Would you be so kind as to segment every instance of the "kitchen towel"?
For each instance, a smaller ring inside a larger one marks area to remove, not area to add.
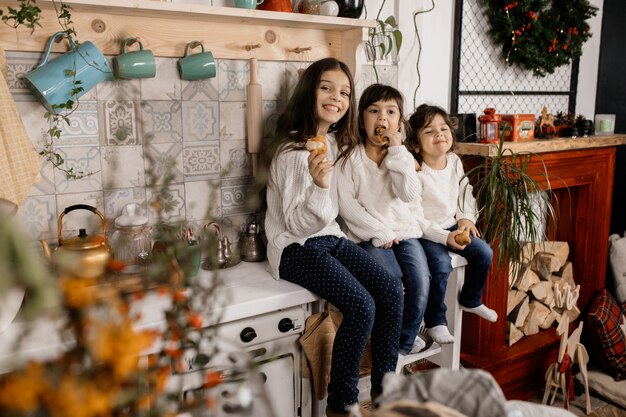
[[[0,198],[7,200],[19,206],[26,197],[30,188],[37,180],[41,164],[40,158],[25,130],[10,92],[8,84],[8,70],[4,51],[0,46],[0,179]]]

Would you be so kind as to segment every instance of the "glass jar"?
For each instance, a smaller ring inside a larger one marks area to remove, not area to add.
[[[151,248],[151,235],[146,216],[139,214],[140,206],[135,203],[129,203],[122,210],[122,215],[115,219],[115,230],[110,238],[109,243],[111,247],[114,259],[121,262],[126,265],[121,272],[131,274],[140,273],[144,270],[150,256]]]

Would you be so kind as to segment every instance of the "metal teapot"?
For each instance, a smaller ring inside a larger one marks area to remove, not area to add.
[[[53,265],[58,269],[59,273],[70,275],[74,277],[91,278],[96,278],[103,274],[111,257],[111,252],[107,238],[107,222],[102,213],[92,206],[81,204],[66,207],[59,217],[58,222],[58,247],[52,252],[46,241],[41,240],[44,252]],[[79,229],[79,235],[66,239],[62,239],[62,220],[65,215],[77,209],[81,209],[90,211],[96,214],[100,217],[102,223],[103,235],[88,236],[85,229]]]

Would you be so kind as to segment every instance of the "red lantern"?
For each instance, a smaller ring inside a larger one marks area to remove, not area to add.
[[[495,108],[486,108],[483,115],[479,116],[479,133],[480,143],[493,143],[500,142],[499,131],[499,124],[501,120],[501,115],[496,114]]]

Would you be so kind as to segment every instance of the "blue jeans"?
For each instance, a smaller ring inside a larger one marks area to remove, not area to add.
[[[358,386],[361,357],[371,334],[372,360],[372,370],[371,374],[372,390],[378,393],[382,393],[382,380],[385,373],[395,371],[398,355],[398,342],[401,328],[402,304],[402,286],[400,280],[392,276],[360,247],[347,239],[330,236],[308,238],[304,245],[294,243],[283,249],[279,270],[280,276],[284,279],[299,285],[325,299],[342,312],[343,319],[334,339],[327,405],[336,412],[345,412],[345,407],[358,402]]]
[[[469,308],[477,307],[482,304],[481,298],[492,262],[493,252],[490,246],[483,240],[471,236],[471,242],[462,250],[456,250],[445,245],[424,239],[419,239],[426,254],[432,279],[428,301],[424,318],[425,326],[429,328],[439,325],[447,325],[446,314],[445,295],[448,279],[452,269],[450,252],[456,253],[466,258],[468,264],[465,269],[465,277],[464,284],[459,297],[459,303],[463,306]],[[455,225],[447,230],[452,231],[456,230],[459,226]]]
[[[400,334],[399,353],[406,354],[411,350],[424,316],[427,304],[430,284],[430,275],[426,255],[418,239],[406,239],[388,249],[379,248],[374,246],[369,242],[358,243],[390,272],[392,276],[402,280],[404,287],[404,306],[402,326],[402,330]]]

